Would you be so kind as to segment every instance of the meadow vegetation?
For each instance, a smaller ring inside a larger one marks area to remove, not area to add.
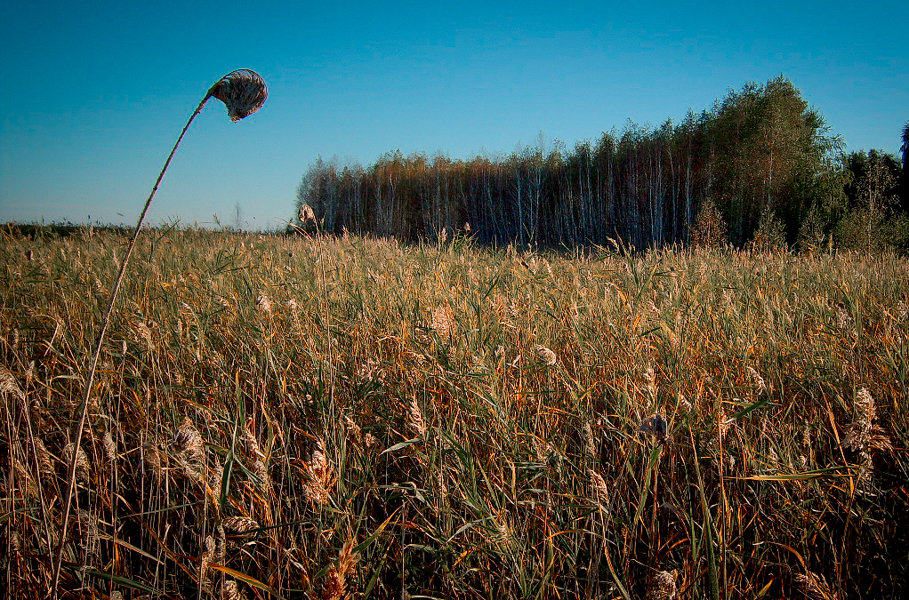
[[[415,244],[345,235],[302,237],[153,229],[139,239],[104,347],[77,467],[74,517],[62,532],[61,505],[79,400],[97,327],[128,238],[121,233],[84,228],[71,235],[5,230],[0,241],[0,502],[2,585],[14,599],[44,596],[52,578],[52,549],[65,540],[62,586],[72,598],[619,598],[899,598],[909,576],[909,460],[906,455],[909,369],[909,260],[884,254],[668,248],[633,255],[616,246],[558,253],[477,247],[466,233],[443,242]]]

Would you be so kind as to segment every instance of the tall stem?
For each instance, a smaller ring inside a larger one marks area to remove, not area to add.
[[[89,400],[105,335],[109,325],[114,305],[132,252],[151,204],[159,188],[161,182],[186,132],[213,93],[210,89],[192,114],[183,128],[164,165],[147,199],[129,243],[117,277],[109,297],[93,352],[79,410],[80,415],[73,439],[73,449],[67,473],[66,489],[60,540],[56,549],[53,566],[52,598],[56,600],[59,596],[59,582],[62,565],[63,552],[75,485],[75,475],[77,459],[86,422]]]

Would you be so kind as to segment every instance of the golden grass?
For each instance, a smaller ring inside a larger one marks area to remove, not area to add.
[[[51,550],[65,536],[63,586],[70,597],[355,597],[681,597],[893,597],[906,586],[909,527],[906,399],[909,382],[909,264],[902,258],[848,254],[804,256],[668,251],[631,257],[610,253],[571,256],[473,248],[468,242],[408,247],[389,241],[348,237],[307,239],[184,231],[152,232],[139,242],[102,355],[79,460],[73,520],[60,532],[67,447],[100,315],[127,239],[112,232],[84,230],[67,237],[4,233],[0,247],[0,381],[4,422],[0,443],[4,578],[13,598],[45,594],[51,580]]]

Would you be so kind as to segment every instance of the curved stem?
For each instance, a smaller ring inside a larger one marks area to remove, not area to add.
[[[77,459],[86,422],[89,400],[105,335],[108,328],[115,303],[132,252],[151,204],[158,190],[162,180],[186,132],[213,93],[210,89],[192,114],[183,128],[164,165],[146,201],[128,246],[106,306],[92,356],[79,410],[80,415],[73,439],[73,449],[68,466],[62,525],[60,539],[55,553],[53,567],[52,598],[59,598],[59,582],[62,565],[63,552],[75,485],[75,475]]]

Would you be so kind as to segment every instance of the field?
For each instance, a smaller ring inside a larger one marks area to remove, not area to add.
[[[414,246],[349,236],[304,238],[193,231],[146,231],[133,255],[103,351],[77,464],[75,504],[67,531],[61,531],[66,471],[91,349],[126,240],[122,234],[85,228],[67,235],[6,229],[0,242],[0,383],[3,421],[0,446],[3,583],[14,599],[44,596],[51,584],[53,550],[65,535],[61,589],[78,598],[781,598],[900,598],[909,585],[909,411],[909,261],[891,256],[758,254],[684,249],[630,255],[615,248],[570,254],[480,248],[467,238]]]

